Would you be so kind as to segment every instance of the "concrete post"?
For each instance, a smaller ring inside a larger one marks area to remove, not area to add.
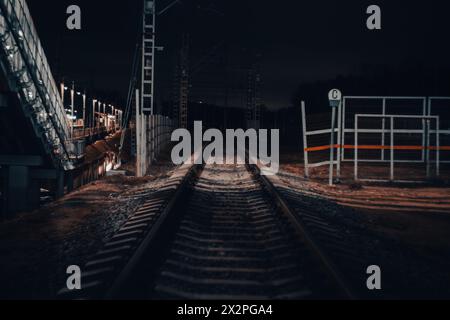
[[[9,166],[8,170],[7,185],[6,195],[7,201],[7,217],[11,217],[15,213],[23,211],[27,211],[29,207],[27,204],[27,202],[29,195],[28,193],[30,184],[29,168],[25,166]]]

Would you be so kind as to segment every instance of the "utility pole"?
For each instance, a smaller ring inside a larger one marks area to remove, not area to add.
[[[82,98],[83,96],[83,131],[86,127],[87,118],[86,115],[86,91],[84,91]]]
[[[94,98],[92,101],[92,108],[91,125],[91,134],[93,134],[95,129],[95,106],[97,102],[96,98],[95,100]]]
[[[225,95],[223,121],[223,129],[225,133],[227,129],[228,118],[227,120],[228,113],[229,101],[229,87],[230,67],[229,52],[229,48],[228,41],[224,47],[224,54],[225,74],[224,78],[225,84]]]
[[[154,77],[155,55],[155,48],[156,50],[155,42],[156,38],[155,34],[156,30],[156,7],[155,0],[144,0],[143,24],[142,51],[141,83],[140,95],[142,112],[146,115],[154,115]]]
[[[143,0],[142,31],[141,62],[141,82],[140,91],[136,92],[136,107],[136,113],[137,157],[137,176],[141,177],[145,175],[146,168],[149,163],[149,157],[147,135],[149,120],[149,116],[154,116],[154,68],[155,64],[156,18],[156,5],[155,0]]]
[[[63,106],[64,106],[64,109],[66,109],[65,105],[64,104],[65,89],[65,85],[63,81],[60,86],[61,97]]]
[[[259,55],[257,55],[255,61],[251,65],[248,71],[248,76],[247,99],[247,128],[260,129],[261,113],[260,96],[260,92],[261,76],[259,62]]]
[[[136,103],[136,125],[137,129],[136,133],[137,137],[137,157],[144,168],[137,170],[141,176],[145,175],[147,168],[151,161],[148,148],[149,143],[148,138],[148,129],[150,121],[150,116],[155,115],[155,109],[154,105],[155,97],[154,87],[155,77],[155,56],[156,50],[162,50],[162,48],[156,46],[156,16],[163,14],[180,1],[178,0],[173,2],[157,14],[156,7],[156,0],[143,0],[142,33],[141,62],[141,81],[140,92],[136,92],[136,98],[140,98]]]
[[[141,120],[142,118],[140,112],[140,97],[139,89],[136,89],[136,94],[135,92],[136,98],[136,137],[137,141],[136,164],[136,175],[137,177],[141,177],[145,174],[142,173],[142,162],[141,151],[142,145],[141,140],[142,136],[141,131],[142,127],[141,126]]]
[[[189,43],[190,39],[188,34],[183,34],[182,39],[182,46],[180,52],[176,73],[175,91],[174,112],[175,120],[180,128],[188,128],[188,110],[189,88]]]
[[[105,113],[106,111],[106,103],[103,103],[103,105],[101,113],[101,126],[106,127]]]
[[[149,135],[148,130],[151,116],[155,115],[155,56],[156,50],[162,50],[162,48],[156,46],[156,16],[164,13],[180,1],[178,0],[173,2],[163,10],[158,13],[156,11],[156,0],[143,0],[142,27],[141,68],[141,84],[139,92],[136,92],[136,98],[140,98],[136,103],[136,140],[137,144],[136,148],[137,152],[136,156],[141,167],[137,170],[139,176],[145,175],[147,167],[150,163],[148,147],[149,143],[148,139]]]
[[[74,82],[72,82],[71,95],[71,137],[73,140],[74,136],[74,105],[75,91],[75,87]]]

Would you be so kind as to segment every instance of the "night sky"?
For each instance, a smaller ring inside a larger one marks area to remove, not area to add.
[[[450,8],[448,1],[342,1],[320,0],[309,1],[221,0],[184,0],[158,19],[158,45],[165,46],[165,51],[158,54],[157,67],[158,93],[159,101],[170,97],[176,51],[180,43],[180,36],[183,31],[190,32],[192,41],[192,64],[201,59],[207,50],[223,40],[226,44],[227,52],[237,61],[244,52],[261,53],[262,89],[263,102],[271,108],[289,106],[294,91],[300,84],[360,73],[363,65],[370,64],[396,67],[421,65],[437,69],[450,67],[450,53],[448,15]],[[61,0],[55,1],[27,0],[56,79],[64,78],[99,93],[109,94],[114,92],[118,100],[126,98],[134,49],[138,38],[141,0],[132,0],[119,2],[103,0]],[[78,4],[82,10],[82,31],[69,31],[65,28],[66,8],[71,4]],[[372,4],[378,4],[382,10],[382,31],[369,31],[366,27],[366,8]],[[160,0],[156,2],[160,10],[172,1]],[[201,87],[195,95],[201,95]]]

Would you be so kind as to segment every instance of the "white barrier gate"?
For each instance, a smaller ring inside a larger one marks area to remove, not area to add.
[[[354,150],[354,176],[356,181],[381,182],[419,182],[417,181],[411,181],[395,180],[394,167],[395,169],[395,163],[401,161],[395,159],[395,150],[407,150],[422,151],[424,154],[427,173],[427,178],[431,178],[431,167],[430,154],[431,150],[436,150],[436,176],[439,176],[440,172],[440,141],[439,137],[440,133],[439,128],[439,116],[419,116],[395,115],[355,114],[355,120],[354,139],[355,143]],[[365,160],[359,159],[359,150],[373,148],[382,148],[381,151],[389,150],[389,160],[384,160],[390,163],[390,180],[376,179],[360,179],[358,165],[360,161],[371,162],[375,160]],[[389,121],[389,129],[376,130],[372,130],[371,133],[375,133],[382,132],[384,138],[384,133],[388,131],[390,139],[389,145],[387,148],[383,143],[383,146],[361,146],[359,143],[359,134],[363,131],[367,131],[359,126],[359,120],[363,118],[370,119],[382,119],[385,126],[387,118]],[[399,129],[395,129],[395,119],[414,119],[421,120],[424,128],[422,135],[425,139],[425,146],[399,146],[395,144],[395,134],[417,132],[417,130]],[[435,128],[434,133],[436,136],[436,143],[435,147],[431,147],[430,139],[431,133],[432,135],[430,121],[435,121]],[[413,160],[404,160],[401,162],[418,162]]]
[[[338,110],[338,122],[335,131],[339,140],[335,146],[329,145],[310,146],[308,138],[321,135],[331,134],[333,130],[328,128],[319,130],[308,131],[305,106],[303,100],[301,105],[303,133],[305,177],[310,177],[310,169],[330,165],[330,173],[336,165],[337,179],[341,178],[341,162],[355,162],[355,180],[364,181],[359,178],[358,163],[379,163],[391,164],[390,180],[369,180],[373,181],[392,181],[403,182],[395,179],[394,169],[396,163],[426,164],[427,178],[431,177],[431,164],[434,163],[436,176],[440,175],[441,164],[450,162],[450,97],[422,97],[392,96],[345,96]],[[333,161],[328,160],[315,163],[310,163],[310,153],[333,149],[337,149],[337,158]],[[418,143],[414,145],[395,145],[392,140],[396,135],[415,136]],[[373,145],[361,145],[360,138],[364,134],[370,134],[379,135],[379,142]],[[404,159],[395,156],[395,150],[416,151],[419,156],[415,159]],[[381,123],[380,127],[368,128],[361,127],[361,119],[379,119]],[[371,159],[361,157],[363,149],[370,150],[378,150],[380,155]],[[422,122],[418,127],[413,127],[403,124],[403,128],[397,125],[409,120]],[[430,156],[433,150],[436,155],[433,161]],[[355,106],[351,103],[356,101],[364,101]],[[438,103],[443,104],[443,109],[439,110]],[[431,137],[436,142],[431,146]],[[353,156],[351,156],[349,150],[353,150]],[[355,140],[349,143],[349,138]],[[444,137],[444,145],[441,144]]]

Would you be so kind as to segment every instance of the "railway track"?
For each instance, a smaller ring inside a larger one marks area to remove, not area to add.
[[[151,196],[148,201],[85,267],[83,276],[84,288],[75,294],[66,290],[61,292],[63,298],[154,299],[325,299],[353,298],[351,291],[334,266],[313,240],[306,229],[289,208],[268,179],[260,175],[258,167],[238,165],[208,165],[182,168],[175,176],[168,179],[166,186]]]
[[[317,198],[317,194],[309,192],[303,184],[304,179],[285,172],[280,172],[272,183],[289,208],[309,232],[314,241],[323,251],[327,252],[327,257],[332,260],[336,268],[342,271],[347,283],[352,283],[352,291],[357,293],[359,298],[371,299],[383,297],[383,292],[368,292],[366,285],[367,276],[366,271],[368,266],[373,265],[375,261],[382,261],[384,258],[375,258],[372,250],[377,250],[378,240],[376,236],[356,223],[346,215],[338,214],[343,209],[338,205],[321,198]],[[391,281],[395,282],[396,275],[393,273]],[[389,279],[386,274],[383,279]]]

